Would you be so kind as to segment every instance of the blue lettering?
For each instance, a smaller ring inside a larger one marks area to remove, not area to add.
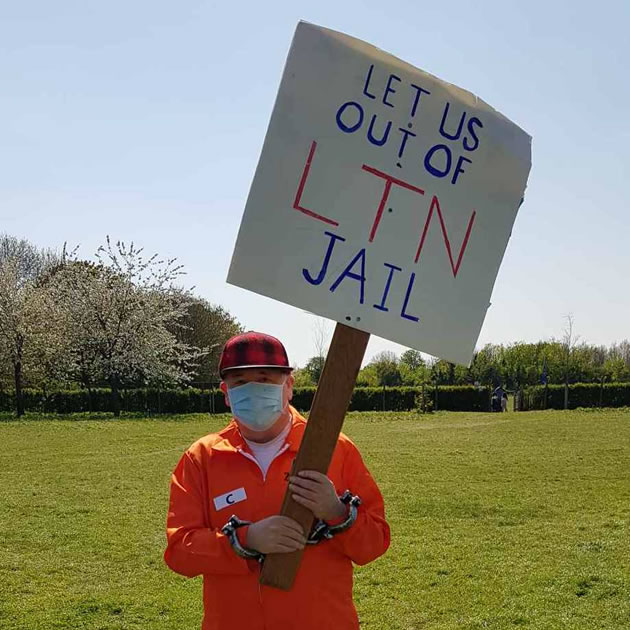
[[[460,137],[462,130],[466,114],[464,110],[460,119],[458,128],[456,134],[452,135],[446,132],[444,128],[445,122],[449,112],[450,104],[451,103],[447,102],[444,111],[442,119],[440,126],[440,134],[444,137],[451,140],[456,140]]]
[[[398,154],[398,159],[402,158],[409,135],[416,137],[416,134],[407,129],[399,128],[399,130],[403,135],[399,149]]]
[[[376,97],[368,92],[368,88],[371,78],[374,67],[374,64],[372,64],[369,69],[364,86],[363,90],[363,94],[367,96],[368,98],[375,99]]]
[[[458,178],[459,174],[465,172],[462,166],[463,162],[473,163],[470,159],[460,156],[458,160],[456,165],[451,183],[454,185]]]
[[[339,128],[346,133],[352,133],[361,127],[364,116],[363,110],[360,104],[351,101],[342,105],[337,112],[336,117],[336,121]],[[352,105],[358,112],[358,121],[353,125],[347,125],[342,120],[343,113]]]
[[[383,146],[386,142],[392,125],[392,121],[388,121],[385,130],[381,139],[379,140],[374,137],[373,132],[374,124],[376,120],[377,116],[375,113],[372,117],[369,127],[367,137],[370,142],[375,145],[379,146]]]
[[[477,149],[479,145],[479,139],[475,133],[473,125],[477,124],[480,128],[484,128],[482,122],[478,118],[474,117],[468,120],[467,128],[472,137],[474,141],[474,145],[468,147],[468,138],[466,137],[464,138],[463,143],[464,149],[469,151],[473,151]]]
[[[387,97],[389,93],[394,93],[397,91],[391,87],[392,80],[401,81],[401,79],[395,75],[390,74],[385,91],[383,95],[382,103],[388,106],[393,107],[395,106],[387,101]]]
[[[414,84],[411,84],[411,87],[415,89],[416,93],[414,101],[411,110],[411,118],[415,117],[416,110],[422,93],[429,95],[432,94],[428,91]]]
[[[345,241],[346,239],[327,231],[323,233],[331,238],[323,262],[322,267],[317,277],[313,278],[307,269],[303,268],[302,273],[307,282],[313,285],[318,285],[322,283],[325,277],[335,243],[338,240]]]
[[[352,260],[330,288],[330,292],[334,292],[345,277],[348,277],[360,281],[360,304],[364,304],[365,279],[365,248],[362,248]],[[351,270],[358,261],[360,261],[361,274],[351,272]]]
[[[374,304],[373,307],[379,310],[387,312],[389,309],[385,307],[385,305],[388,295],[390,289],[391,283],[393,277],[394,271],[402,271],[402,269],[394,265],[387,263],[383,264],[390,269],[383,295],[380,305]]]
[[[451,150],[445,145],[440,144],[432,147],[425,156],[424,164],[426,169],[433,175],[440,178],[445,177],[450,171],[452,161]],[[446,166],[442,172],[431,164],[431,160],[433,156],[438,150],[444,150],[446,157]]]
[[[419,321],[419,317],[407,314],[406,311],[415,280],[415,272],[412,272],[410,278],[404,301],[403,306],[401,313],[401,317],[417,322]]]

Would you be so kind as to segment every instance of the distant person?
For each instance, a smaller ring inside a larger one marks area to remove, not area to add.
[[[167,523],[166,565],[186,577],[203,576],[204,615],[201,630],[324,630],[329,628],[359,630],[359,622],[352,598],[353,564],[363,565],[384,554],[390,543],[390,530],[386,521],[381,493],[363,462],[357,447],[344,435],[340,434],[327,475],[308,470],[291,477],[291,471],[307,422],[289,403],[293,394],[293,378],[284,346],[274,336],[251,332],[235,336],[226,343],[220,359],[221,388],[234,417],[222,431],[208,435],[195,442],[183,455],[173,473]],[[267,553],[288,553],[305,549],[292,590],[284,591],[259,584],[262,561]],[[330,533],[331,538],[322,537],[317,544],[307,544],[307,538],[318,540],[311,532],[304,532],[297,521],[279,514],[287,486],[297,502],[311,510],[317,522]]]
[[[491,408],[493,412],[502,412],[502,399],[505,392],[504,391],[501,385],[498,385],[493,392],[491,400]]]
[[[501,411],[503,412],[507,412],[508,400],[508,396],[506,392],[504,390],[501,400]]]

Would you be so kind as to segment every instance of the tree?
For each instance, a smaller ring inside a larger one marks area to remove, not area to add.
[[[602,367],[602,377],[611,382],[625,382],[630,381],[630,366],[621,354],[611,351],[609,356],[605,361]]]
[[[40,249],[25,239],[21,239],[2,233],[0,237],[0,266],[9,261],[13,261],[15,268],[15,274],[20,284],[23,285],[29,282],[34,284],[44,273],[60,263],[60,257],[53,249]]]
[[[379,386],[379,379],[375,365],[370,363],[361,369],[357,377],[356,386],[359,387],[375,387]]]
[[[314,356],[309,359],[304,368],[304,369],[309,376],[313,384],[317,385],[321,376],[323,369],[325,361],[325,357],[321,356]]]
[[[432,363],[431,368],[432,380],[442,385],[452,385],[455,381],[455,364],[454,364],[442,359],[438,359]]]
[[[304,368],[303,368],[293,370],[294,384],[294,388],[307,387],[314,387],[317,383],[312,380],[311,376],[308,371]]]
[[[329,337],[328,320],[321,317],[316,317],[313,326],[313,339],[315,350],[315,357],[321,358],[322,364],[324,363],[327,354],[329,343]]]
[[[564,332],[562,344],[563,344],[563,355],[564,383],[565,387],[564,392],[564,409],[568,408],[569,379],[572,359],[577,339],[574,332],[574,319],[572,314],[565,315],[566,325]]]
[[[497,359],[499,346],[491,344],[487,344],[480,350],[476,351],[473,355],[473,359],[469,371],[470,377],[473,382],[485,385],[496,385],[498,380]]]
[[[164,386],[188,381],[202,350],[178,339],[174,331],[181,326],[190,303],[190,295],[173,284],[183,271],[173,260],[159,260],[156,254],[146,259],[141,249],[118,242],[113,247],[108,237],[106,246],[99,248],[96,254],[97,263],[93,264],[70,257],[54,275],[51,285],[56,303],[62,305],[65,333],[71,341],[71,363],[75,375],[84,383],[105,382],[111,387],[114,415],[119,416],[121,408],[120,390],[128,386],[149,385]]]
[[[243,332],[243,326],[226,310],[220,306],[212,304],[202,298],[190,297],[181,322],[174,326],[173,331],[179,341],[190,346],[205,349],[204,354],[199,356],[196,366],[191,373],[192,382],[199,385],[218,383],[220,376],[218,372],[218,363],[221,351],[225,343],[230,337]]]
[[[502,345],[499,351],[500,374],[503,385],[509,389],[518,389],[523,386],[528,385],[533,385],[539,382],[541,377],[544,360],[540,355],[540,348],[535,344],[530,344],[521,342],[517,342],[504,347]]]
[[[617,375],[619,380],[630,381],[630,342],[627,340],[623,340],[620,344],[613,344],[608,355],[612,359],[617,359],[622,360],[625,365],[625,370],[621,370]]]
[[[618,344],[613,344],[610,348],[607,353],[607,357],[617,357],[622,359],[628,368],[630,368],[630,341],[624,340]]]
[[[25,367],[41,365],[36,356],[44,351],[54,348],[54,329],[49,318],[45,316],[43,293],[39,283],[46,270],[56,263],[57,259],[53,251],[39,249],[27,241],[2,234],[0,238],[0,356],[2,363],[11,369],[15,394],[16,414],[21,417],[24,412],[23,390]]]
[[[412,386],[420,386],[429,379],[429,373],[424,359],[419,351],[410,348],[401,355],[398,367],[403,385]]]
[[[415,370],[426,365],[424,360],[420,351],[412,349],[409,349],[403,353],[400,358],[400,364],[407,365],[410,369]]]
[[[17,416],[22,416],[24,412],[23,395],[23,368],[28,347],[36,340],[38,333],[37,300],[32,283],[28,282],[21,282],[18,262],[14,259],[7,259],[0,266],[0,354],[5,362],[11,366],[14,386]]]
[[[390,351],[384,351],[375,355],[370,363],[374,368],[376,374],[378,386],[401,386],[402,380],[398,365],[399,361],[397,355]]]

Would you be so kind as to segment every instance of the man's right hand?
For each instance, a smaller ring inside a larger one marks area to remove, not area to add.
[[[294,520],[286,516],[274,515],[261,520],[249,525],[246,537],[246,547],[264,554],[273,553],[288,553],[303,549],[306,543],[306,539],[302,527]]]

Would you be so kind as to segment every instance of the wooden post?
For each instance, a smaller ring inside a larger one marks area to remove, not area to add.
[[[314,470],[325,474],[328,469],[347,410],[366,349],[370,334],[338,323],[335,330],[313,402],[300,448],[294,461],[292,471],[294,475],[303,470]],[[264,562],[260,579],[261,584],[287,590],[292,587],[304,550],[290,553],[268,554]],[[314,519],[311,511],[292,500],[290,493],[287,489],[281,511],[282,515],[290,517],[300,524],[306,533],[310,532]]]

